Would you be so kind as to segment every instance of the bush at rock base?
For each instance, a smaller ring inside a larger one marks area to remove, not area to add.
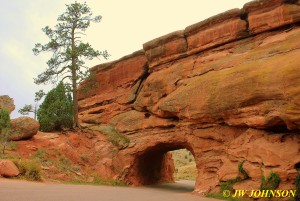
[[[14,160],[14,162],[17,166],[18,167],[20,172],[20,176],[23,177],[28,180],[39,181],[41,181],[41,164],[34,160],[24,159],[26,160]]]
[[[72,106],[73,108],[72,99],[70,93],[67,93],[66,87],[61,81],[57,86],[57,87],[51,90],[46,96],[44,101],[41,105],[39,111],[38,109],[37,118],[40,124],[40,130],[43,131],[50,131],[61,130],[65,128],[71,128],[73,125],[73,117]]]

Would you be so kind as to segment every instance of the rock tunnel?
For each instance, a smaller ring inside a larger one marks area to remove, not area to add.
[[[195,190],[202,193],[218,191],[220,183],[239,176],[238,165],[244,161],[243,168],[250,175],[245,182],[235,184],[234,188],[243,189],[250,186],[254,189],[259,189],[262,175],[267,177],[270,172],[275,172],[281,177],[281,188],[292,189],[297,172],[295,168],[300,160],[300,137],[299,133],[300,121],[300,2],[296,0],[291,1],[279,0],[260,0],[247,3],[242,9],[233,9],[203,21],[145,43],[143,49],[116,61],[96,66],[91,69],[92,76],[81,84],[79,90],[79,118],[82,126],[106,137],[102,150],[103,158],[99,159],[103,177],[121,180],[130,184],[141,185],[170,180],[172,168],[169,163],[170,157],[166,152],[184,147],[192,152],[196,161],[198,172]]]
[[[174,177],[173,177],[175,169],[174,164],[172,157],[172,155],[168,152],[181,149],[191,148],[187,144],[183,143],[176,144],[178,143],[170,144],[166,143],[162,143],[147,149],[144,153],[136,155],[136,159],[135,160],[134,165],[130,171],[130,177],[136,178],[133,180],[135,185],[148,185],[155,184],[163,182],[174,182]]]

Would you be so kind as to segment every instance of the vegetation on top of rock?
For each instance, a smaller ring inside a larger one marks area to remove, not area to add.
[[[109,125],[101,125],[99,126],[93,126],[89,127],[89,129],[97,131],[99,131],[106,134],[108,138],[109,141],[114,145],[118,147],[118,149],[122,149],[126,148],[129,144],[130,140],[123,135],[118,132],[113,126]]]
[[[58,23],[53,29],[48,26],[42,29],[43,31],[48,37],[50,41],[44,45],[37,43],[33,49],[34,54],[37,55],[42,52],[52,52],[53,54],[51,58],[47,61],[48,68],[35,79],[34,80],[36,84],[47,83],[50,81],[55,82],[59,80],[69,79],[71,83],[73,95],[73,115],[75,127],[79,127],[78,118],[78,103],[77,88],[79,83],[89,75],[88,67],[85,66],[85,60],[91,60],[96,57],[102,56],[106,59],[110,55],[105,51],[97,51],[93,49],[89,43],[83,43],[80,39],[86,30],[90,25],[91,22],[100,22],[102,16],[97,16],[93,17],[91,10],[85,2],[83,4],[75,2],[67,6],[66,11],[57,18]]]
[[[73,124],[72,99],[71,94],[67,92],[66,87],[61,81],[57,86],[57,87],[51,90],[46,96],[44,101],[41,105],[38,111],[37,116],[38,120],[40,124],[40,130],[45,131],[51,131],[60,130],[66,128],[72,128]]]

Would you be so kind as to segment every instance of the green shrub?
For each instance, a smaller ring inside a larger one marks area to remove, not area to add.
[[[59,162],[58,167],[62,172],[66,172],[71,170],[71,167],[72,165],[69,159],[63,156],[62,155],[59,159]]]
[[[242,178],[238,176],[239,177],[237,177],[234,179],[228,179],[227,181],[220,184],[221,192],[225,190],[229,190],[229,191],[233,192],[234,188],[233,190],[233,184],[234,184],[243,180]]]
[[[232,190],[234,190],[232,185],[234,184],[232,183],[231,183],[227,181],[226,182],[222,182],[220,185],[221,192],[225,191],[223,190],[228,190],[232,192],[234,191]]]
[[[267,179],[263,176],[262,176],[260,189],[263,190],[274,190],[278,188],[281,181],[281,180],[278,174],[274,173],[270,173],[270,174],[267,178]]]
[[[9,112],[5,109],[0,109],[0,132],[2,132],[2,129],[9,128],[10,128],[11,124],[10,126],[10,116]]]
[[[17,143],[13,141],[10,141],[8,144],[8,150],[16,150],[17,148]]]
[[[45,159],[46,159],[48,155],[47,154],[45,149],[41,148],[40,149],[39,148],[33,156],[33,158],[40,160]]]
[[[9,140],[10,142],[10,137],[12,134],[10,127],[11,127],[10,120],[10,116],[9,112],[5,109],[0,109],[0,141],[2,150],[2,154],[4,155],[6,147],[7,147]]]
[[[221,192],[225,191],[223,190],[228,190],[232,192],[233,192],[234,188],[233,190],[233,185],[236,183],[240,182],[249,178],[248,174],[247,173],[243,168],[243,165],[245,161],[244,161],[238,164],[238,170],[243,176],[243,178],[242,178],[239,176],[235,177],[237,178],[232,179],[228,179],[227,181],[220,184]]]
[[[41,181],[41,164],[34,160],[15,160],[14,162],[17,166],[18,167],[20,172],[20,176],[22,176],[29,180],[37,181]]]
[[[72,128],[73,126],[73,106],[71,94],[67,92],[66,86],[61,82],[57,85],[57,87],[51,90],[46,96],[44,101],[41,105],[39,109],[37,114],[37,118],[40,124],[40,130],[43,131],[49,132],[50,131],[61,130],[65,128]]]
[[[249,176],[245,170],[243,169],[243,165],[245,161],[245,159],[243,162],[239,163],[238,167],[238,171],[243,175],[244,179],[248,179],[249,177]]]

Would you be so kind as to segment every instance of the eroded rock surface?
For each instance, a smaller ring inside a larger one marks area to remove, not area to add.
[[[5,109],[9,111],[10,113],[15,110],[14,100],[7,95],[3,95],[1,96],[0,97],[0,109]]]
[[[8,160],[0,160],[0,175],[4,177],[14,177],[19,175],[20,173],[18,168],[17,167],[12,161]]]
[[[251,177],[243,184],[260,186],[262,173],[266,176],[271,172],[276,172],[282,180],[281,187],[286,189],[291,188],[297,173],[295,169],[300,163],[300,139],[299,135],[300,123],[300,18],[299,1],[269,0],[259,0],[248,3],[241,9],[233,9],[186,28],[150,41],[144,45],[144,50],[114,62],[97,66],[92,69],[95,76],[81,85],[79,93],[80,121],[87,128],[95,126],[110,126],[129,141],[129,145],[124,149],[114,152],[114,156],[103,167],[103,174],[108,171],[112,177],[120,179],[130,184],[139,185],[172,180],[170,173],[172,169],[171,159],[166,152],[182,148],[186,148],[192,152],[195,158],[198,171],[198,176],[195,191],[202,192],[217,191],[221,182],[239,176],[238,165],[244,161],[244,168]],[[236,184],[235,188],[241,189],[241,184]],[[86,93],[85,88],[91,88]]]
[[[12,134],[10,138],[10,140],[15,140],[13,141],[19,140],[23,140],[28,139],[32,137],[37,134],[38,131],[40,126],[39,122],[32,118],[24,116],[14,119],[11,120],[11,130]]]

